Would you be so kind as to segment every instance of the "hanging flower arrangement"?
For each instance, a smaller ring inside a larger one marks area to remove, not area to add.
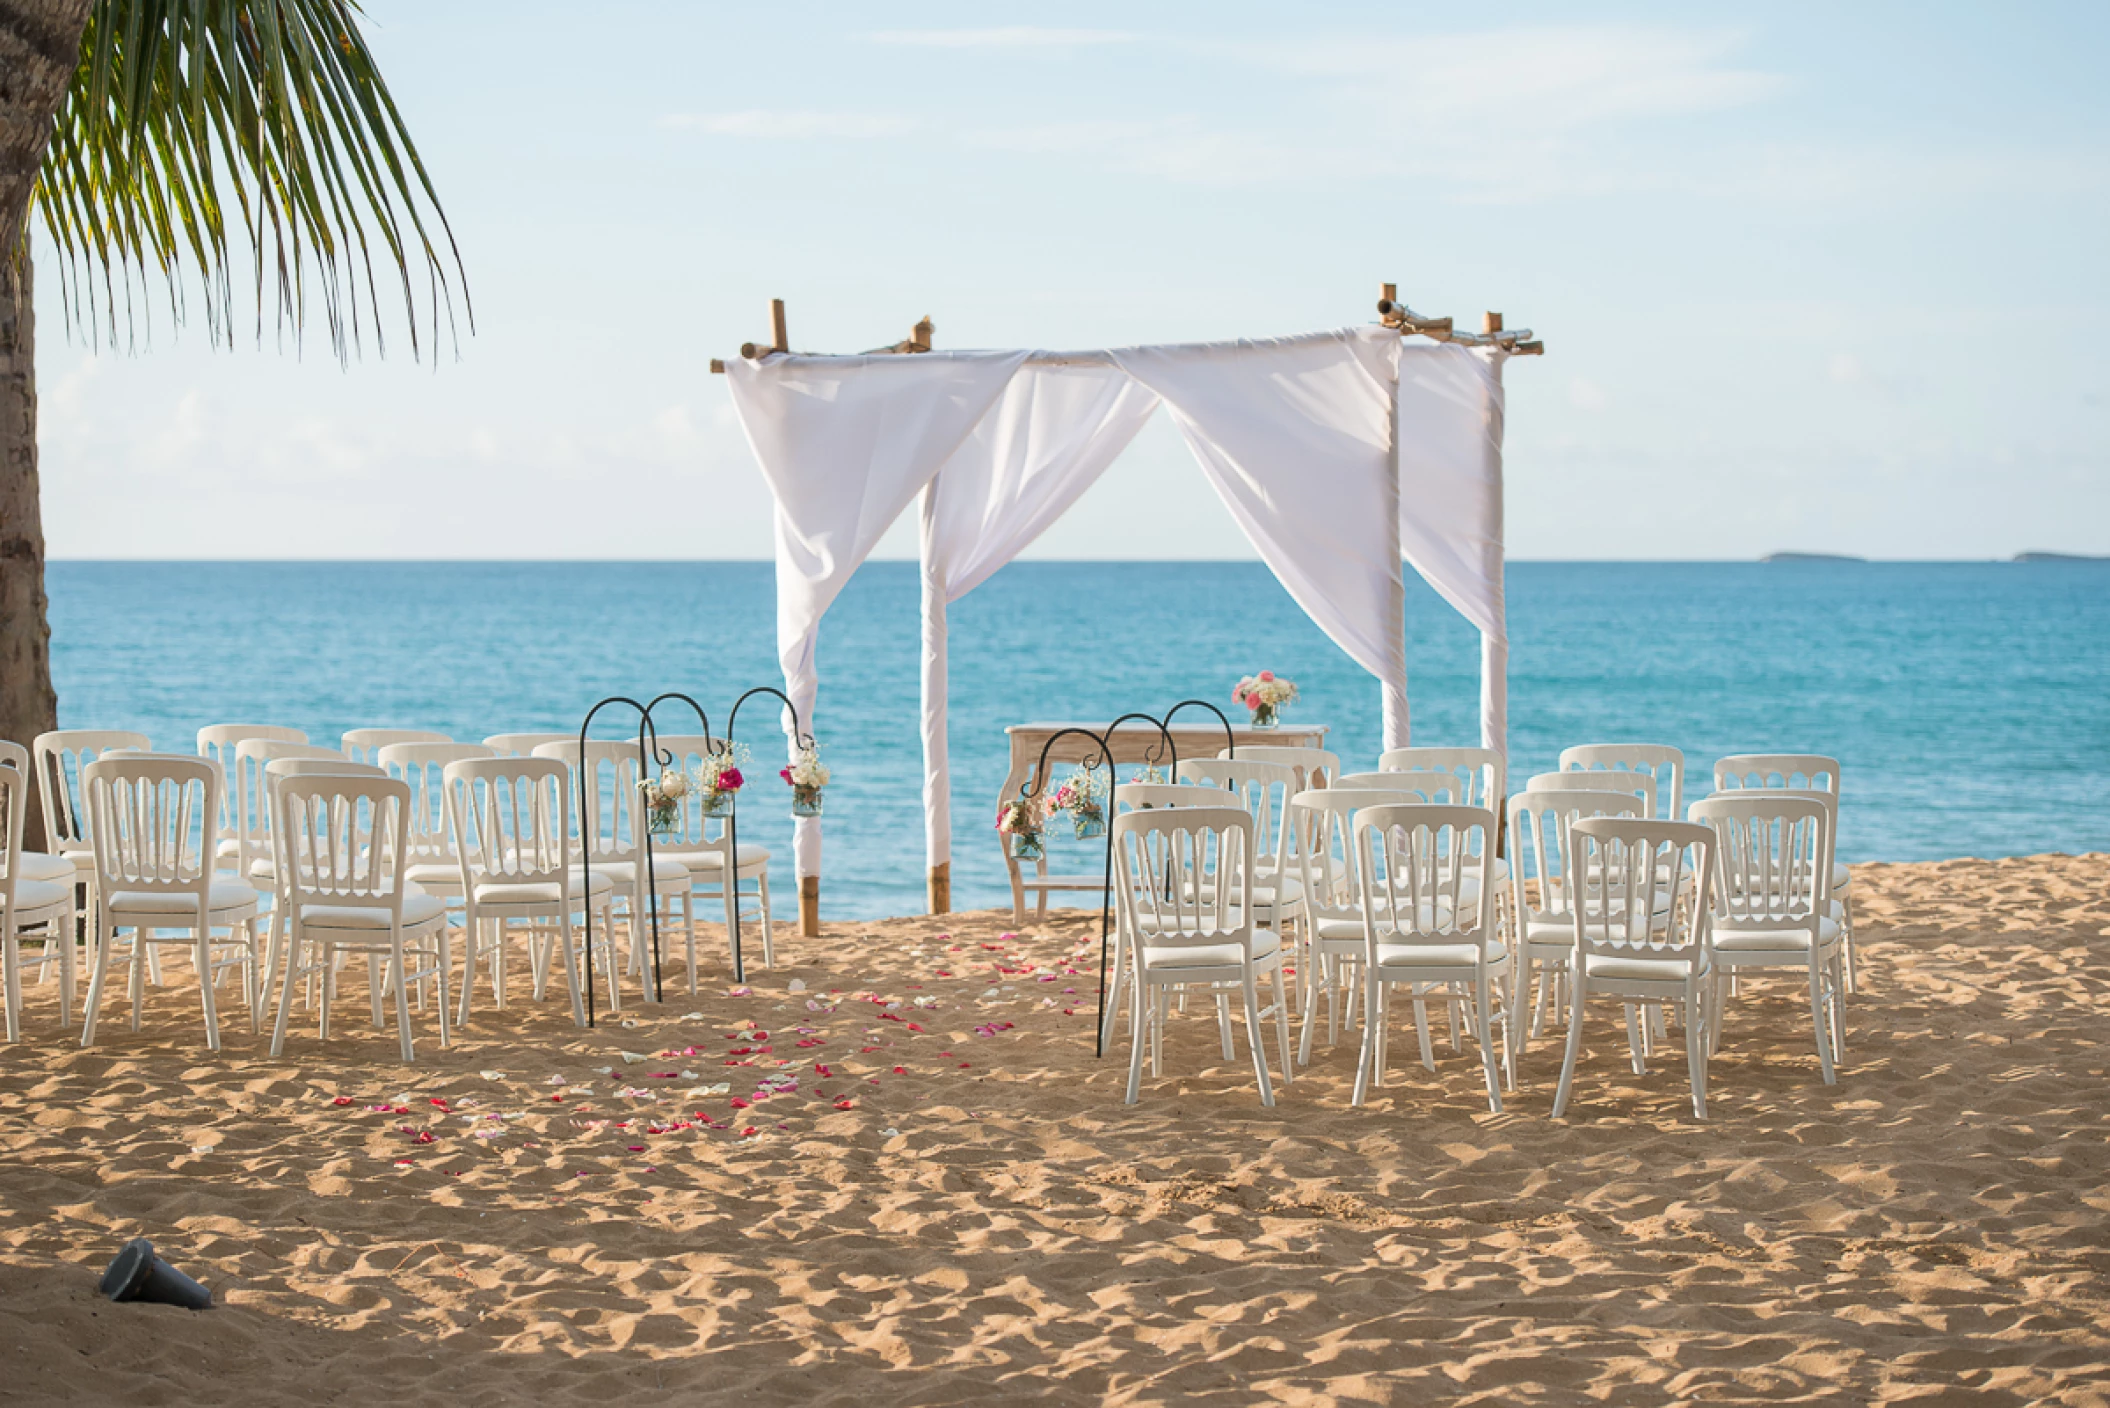
[[[682,798],[686,796],[690,788],[690,778],[678,769],[666,769],[656,778],[641,778],[638,785],[646,809],[649,829],[654,836],[670,835],[679,830]]]
[[[1281,712],[1298,698],[1297,686],[1291,681],[1278,677],[1271,671],[1264,670],[1255,675],[1242,678],[1234,688],[1233,701],[1249,709],[1250,726],[1255,729],[1273,729],[1279,725]]]
[[[1044,797],[1028,797],[1000,804],[996,826],[998,833],[1012,838],[1013,855],[1022,860],[1037,860],[1044,855],[1043,828],[1046,808]]]
[[[722,816],[730,809],[735,795],[746,782],[740,765],[751,761],[751,752],[744,743],[729,740],[722,749],[705,754],[697,770],[696,781],[700,795],[702,813],[707,816]]]
[[[800,750],[791,764],[780,770],[780,776],[793,790],[792,816],[797,817],[816,817],[822,814],[823,790],[831,779],[830,770],[820,758],[817,744],[808,741]]]
[[[1052,810],[1069,813],[1078,839],[1093,839],[1105,834],[1105,787],[1089,768],[1080,768],[1058,787],[1050,800]]]

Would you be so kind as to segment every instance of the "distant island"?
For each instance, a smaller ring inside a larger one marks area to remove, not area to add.
[[[2074,554],[2042,551],[2027,551],[2016,554],[2012,560],[2018,563],[2075,562],[2101,562],[2110,561],[2110,556]]]
[[[1760,560],[1766,563],[1864,563],[1869,560],[1864,557],[1841,554],[1781,551],[1765,555]]]

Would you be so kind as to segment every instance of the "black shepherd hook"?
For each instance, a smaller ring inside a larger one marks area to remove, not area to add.
[[[663,770],[674,763],[673,753],[659,746],[653,711],[664,702],[674,699],[687,704],[696,713],[706,741],[711,737],[705,710],[690,695],[677,691],[666,691],[657,696],[644,707],[640,731],[640,748],[645,766]],[[652,835],[648,817],[644,832],[644,862],[651,918],[653,954],[653,1000],[663,1000],[661,949],[656,888],[656,868],[654,864]],[[650,750],[646,753],[645,728],[651,727]]]
[[[1113,855],[1115,843],[1112,815],[1113,791],[1110,787],[1107,849],[1103,882],[1102,919],[1097,1010],[1098,1014],[1095,1032],[1095,1057],[1103,1058],[1105,1051],[1105,1035],[1108,965],[1109,910],[1111,896]],[[1115,719],[1105,732],[1109,747],[1109,773],[1113,772],[1110,749],[1112,739],[1123,724],[1134,720],[1148,724],[1158,731],[1164,752],[1160,755],[1157,743],[1144,755],[1145,768],[1153,768],[1161,755],[1170,761],[1165,774],[1168,779],[1175,778],[1178,764],[1177,745],[1168,727],[1161,721],[1139,712],[1132,712]]]
[[[1188,699],[1176,704],[1168,709],[1160,722],[1168,731],[1172,718],[1183,709],[1191,707],[1200,707],[1208,710],[1215,715],[1223,726],[1226,744],[1225,757],[1235,757],[1235,737],[1233,727],[1228,718],[1220,708],[1210,702],[1198,699]]]
[[[588,784],[593,775],[587,764],[586,751],[591,723],[603,708],[612,704],[628,705],[640,713],[640,752],[644,755],[648,730],[653,738],[653,751],[656,756],[656,731],[651,728],[649,708],[626,696],[609,696],[593,705],[582,722],[578,739],[578,816],[582,868],[581,903],[585,918],[585,970],[586,1006],[589,1028],[596,1026],[596,1007],[594,981],[593,908],[591,901],[591,876],[592,838],[597,829],[589,812]],[[652,918],[656,967],[657,951],[657,918],[655,901]],[[592,788],[591,804],[597,814],[600,795],[597,786]],[[645,864],[650,874],[649,837]]]
[[[744,958],[741,939],[740,906],[738,895],[738,845],[737,820],[738,790],[730,796],[726,823],[729,852],[724,878],[725,892],[729,901],[730,935],[736,983],[744,983]],[[814,747],[814,739],[804,729],[795,706],[782,691],[770,686],[757,686],[740,695],[729,711],[723,749],[729,753],[733,746],[735,722],[740,709],[751,697],[764,694],[776,697],[791,717],[793,743],[802,750]]]

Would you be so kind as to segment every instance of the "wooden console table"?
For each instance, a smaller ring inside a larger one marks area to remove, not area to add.
[[[1014,900],[1014,923],[1026,924],[1026,892],[1036,893],[1035,919],[1045,920],[1048,893],[1055,890],[1100,892],[1104,886],[1104,873],[1096,867],[1092,874],[1050,874],[1045,856],[1034,863],[1034,873],[1028,878],[1013,852],[1010,838],[997,832]],[[998,804],[1015,799],[1038,765],[1044,748],[1064,729],[1103,730],[1103,722],[1035,722],[1007,727],[1011,761]],[[1324,748],[1328,726],[1321,724],[1284,724],[1266,731],[1233,721],[1233,747],[1263,746]],[[1179,758],[1214,758],[1225,748],[1224,728],[1215,718],[1204,715],[1202,720],[1183,717],[1168,729]],[[1153,749],[1163,752],[1164,736],[1155,726],[1131,722],[1117,730],[1110,741],[1116,766],[1148,763]],[[1094,740],[1074,734],[1057,740],[1047,754],[1051,772],[1056,764],[1076,764],[1099,753]],[[1171,780],[1171,769],[1162,758],[1159,762]]]

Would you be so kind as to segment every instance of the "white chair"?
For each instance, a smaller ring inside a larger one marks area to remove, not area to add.
[[[1830,808],[1824,800],[1776,789],[1718,794],[1692,804],[1692,820],[1711,826],[1716,834],[1713,927],[1714,955],[1726,980],[1747,968],[1799,969],[1806,979],[1821,1074],[1826,1085],[1835,1083],[1834,1060],[1843,1050],[1843,962],[1840,924],[1831,916],[1830,892],[1833,856]],[[1718,1035],[1722,1021],[1718,995],[1716,1025]]]
[[[275,857],[271,820],[271,790],[266,771],[273,762],[283,760],[316,760],[342,763],[350,761],[336,749],[273,738],[252,738],[238,741],[235,746],[236,770],[226,781],[235,793],[237,844],[233,869],[240,878],[275,892]]]
[[[1506,800],[1506,761],[1500,751],[1479,747],[1405,747],[1382,751],[1378,771],[1385,773],[1450,773],[1464,785],[1455,804],[1489,809],[1501,814]]]
[[[1284,764],[1221,758],[1181,760],[1176,769],[1176,783],[1221,788],[1235,797],[1252,818],[1252,892],[1257,910],[1254,921],[1260,928],[1278,931],[1301,919],[1301,884],[1292,865],[1295,847],[1288,825],[1288,800],[1300,790],[1296,768]]]
[[[1707,826],[1652,818],[1579,817],[1569,826],[1571,870],[1580,880],[1570,911],[1572,919],[1571,998],[1566,1049],[1553,1108],[1556,1119],[1565,1111],[1581,1046],[1585,1006],[1591,995],[1613,996],[1625,1002],[1629,1045],[1635,1074],[1645,1074],[1644,1049],[1636,1019],[1637,1005],[1656,1011],[1674,1006],[1684,1031],[1694,1117],[1706,1119],[1706,1069],[1718,1007],[1718,974],[1714,966],[1707,909],[1715,836]]]
[[[599,867],[593,871],[590,890],[572,855],[571,829],[563,819],[573,814],[571,772],[561,761],[543,758],[499,757],[458,761],[444,768],[450,841],[459,866],[466,938],[459,1025],[467,1025],[476,963],[487,959],[496,1007],[506,1007],[506,958],[511,924],[527,924],[535,999],[543,996],[553,947],[562,951],[575,1023],[586,1025],[582,980],[572,923],[591,908],[600,920],[596,935],[613,1010],[620,1009],[620,974],[615,963],[611,918],[614,884]]]
[[[1684,759],[1681,750],[1667,745],[1635,744],[1573,745],[1560,752],[1557,769],[1562,772],[1628,771],[1647,775],[1653,779],[1656,799],[1665,804],[1661,815],[1668,820],[1680,820],[1684,811]]]
[[[39,954],[33,961],[46,979],[55,964],[58,971],[61,1026],[70,1025],[75,992],[75,876],[73,863],[58,857],[44,857],[63,867],[63,878],[31,878],[21,846],[30,784],[26,751],[13,742],[0,742],[0,806],[5,813],[5,850],[0,855],[0,990],[4,990],[5,1038],[10,1044],[20,1039],[23,976],[20,944],[30,930],[41,930]]]
[[[564,762],[574,773],[574,807],[582,794],[588,801],[583,822],[588,828],[575,840],[596,875],[606,870],[618,897],[624,899],[629,933],[628,973],[641,978],[648,1000],[659,1001],[649,936],[657,916],[672,922],[674,903],[679,901],[682,924],[691,953],[694,945],[693,878],[679,860],[653,853],[649,872],[644,864],[647,818],[638,787],[643,769],[638,745],[631,741],[588,740],[582,753],[577,739],[538,746],[535,756]],[[569,824],[583,824],[578,810],[567,814]]]
[[[407,882],[410,793],[407,784],[384,775],[294,771],[301,760],[281,760],[271,776],[278,910],[286,917],[287,953],[271,1047],[274,1058],[283,1054],[295,984],[312,975],[320,987],[318,1038],[327,1041],[339,957],[365,954],[374,1026],[384,1029],[382,991],[393,993],[400,1052],[405,1064],[415,1060],[408,999],[415,988],[422,1008],[425,983],[434,984],[439,1045],[448,1047],[448,982],[451,960],[444,903]]]
[[[1300,792],[1290,800],[1290,826],[1296,837],[1296,856],[1303,902],[1303,923],[1299,926],[1296,963],[1302,1027],[1298,1052],[1299,1065],[1310,1065],[1321,990],[1326,996],[1329,1046],[1338,1041],[1342,993],[1357,990],[1365,947],[1365,930],[1355,863],[1354,814],[1367,807],[1425,801],[1411,790],[1335,786]],[[1417,1002],[1417,1017],[1426,1031],[1425,1004]]]
[[[1841,768],[1838,759],[1820,754],[1736,754],[1717,761],[1714,768],[1714,789],[1717,794],[1739,790],[1770,789],[1806,792],[1830,796],[1835,839],[1841,786]],[[1830,896],[1837,907],[1835,916],[1841,924],[1846,963],[1845,972],[1847,994],[1853,994],[1858,988],[1858,964],[1852,912],[1852,876],[1850,867],[1834,858]]]
[[[1220,807],[1226,804],[1222,788],[1164,783],[1115,784],[1112,801],[1113,816],[1131,810],[1146,811],[1180,807]],[[1122,1000],[1128,993],[1128,967],[1132,937],[1124,925],[1124,911],[1115,906],[1110,972],[1100,1038],[1102,1048],[1112,1047]],[[1228,1060],[1229,1056],[1228,1007],[1219,1001],[1219,1020]]]
[[[464,890],[458,856],[454,852],[447,818],[445,770],[450,763],[495,757],[494,750],[482,744],[429,741],[413,741],[382,745],[375,753],[375,764],[387,775],[404,782],[410,791],[406,856],[409,881],[427,893],[459,903]]]
[[[123,930],[132,931],[129,985],[132,1031],[139,1030],[149,952],[156,946],[182,944],[193,952],[209,1049],[221,1049],[216,988],[224,970],[239,968],[252,1028],[256,1029],[262,997],[256,890],[244,882],[216,875],[213,863],[221,774],[217,763],[198,757],[113,752],[89,764],[80,774],[97,872],[96,928],[89,951],[90,979],[82,1046],[93,1045],[108,973]],[[229,931],[225,940],[213,938],[215,928]]]
[[[416,743],[451,743],[452,739],[446,733],[430,730],[368,727],[349,730],[343,734],[340,749],[344,756],[353,761],[379,765],[379,751],[389,745]]]
[[[236,749],[241,742],[254,739],[303,744],[308,742],[307,735],[299,729],[283,726],[248,724],[217,724],[198,729],[196,753],[219,763],[226,783],[216,827],[216,861],[220,868],[234,869],[239,855],[238,781],[241,775]]]
[[[1574,904],[1578,890],[1572,827],[1579,819],[1609,817],[1640,819],[1644,814],[1639,796],[1599,788],[1526,789],[1510,799],[1508,834],[1511,904],[1518,953],[1516,1048],[1521,1054],[1542,1030],[1548,1010],[1563,1011],[1562,989],[1574,948]],[[1537,968],[1545,969],[1543,980],[1533,985]],[[1528,1025],[1521,1018],[1527,1006],[1531,1013]]]
[[[1595,791],[1636,797],[1641,803],[1643,817],[1657,815],[1658,786],[1652,774],[1630,770],[1597,769],[1588,771],[1575,770],[1536,774],[1528,779],[1525,791],[1555,791],[1566,790]]]
[[[484,745],[492,749],[497,757],[533,757],[535,749],[545,744],[577,739],[577,733],[545,732],[513,732],[490,735],[483,740]]]
[[[20,853],[18,870],[10,872],[25,880],[72,885],[87,883],[78,866],[71,857],[35,850],[25,850]],[[28,750],[10,741],[0,740],[0,767],[11,770],[23,788],[25,815],[31,788],[36,786]],[[24,844],[28,842],[25,823]]]
[[[59,730],[43,733],[33,740],[32,749],[47,836],[46,853],[71,860],[80,879],[90,885],[90,907],[94,904],[93,879],[95,871],[92,843],[81,787],[82,770],[108,752],[147,752],[152,749],[146,734],[114,730]]]
[[[1220,751],[1217,756],[1221,759],[1268,763],[1292,767],[1296,774],[1296,790],[1300,792],[1328,787],[1341,774],[1341,763],[1337,754],[1321,748],[1256,745],[1248,745]]]
[[[690,876],[694,902],[718,897],[724,909],[730,962],[731,931],[737,917],[744,926],[752,918],[760,929],[764,967],[774,969],[773,928],[768,870],[771,854],[765,846],[752,841],[739,842],[737,858],[733,854],[733,840],[723,819],[704,815],[704,798],[693,790],[679,801],[677,828],[670,834],[653,836],[653,855],[681,863]],[[686,773],[714,747],[725,743],[699,735],[659,735],[655,745],[672,760],[663,767]],[[689,993],[697,992],[694,926],[686,927]],[[735,876],[732,886],[723,882],[729,864]],[[756,789],[749,787],[751,808]]]
[[[1242,807],[1154,806],[1113,817],[1115,896],[1130,943],[1132,1049],[1126,1104],[1139,1101],[1145,1043],[1149,1043],[1153,1076],[1161,1074],[1163,1029],[1171,991],[1199,985],[1213,995],[1235,989],[1243,998],[1246,1033],[1263,1106],[1274,1105],[1274,1092],[1262,1043],[1262,1017],[1274,1015],[1284,1084],[1292,1079],[1280,943],[1275,933],[1254,923],[1252,821]],[[1265,1014],[1258,1003],[1258,981],[1264,975],[1273,979],[1274,1001]]]
[[[1364,1032],[1352,1104],[1361,1105],[1371,1084],[1383,1087],[1386,1063],[1389,996],[1394,986],[1405,985],[1418,997],[1431,990],[1455,991],[1466,997],[1469,1025],[1479,1047],[1491,1112],[1502,1113],[1502,1085],[1514,1082],[1509,985],[1511,958],[1496,923],[1496,885],[1487,873],[1500,823],[1486,808],[1390,803],[1357,811],[1353,821],[1359,895],[1364,929],[1362,984]],[[1420,1029],[1424,1067],[1436,1069],[1425,1027]]]

